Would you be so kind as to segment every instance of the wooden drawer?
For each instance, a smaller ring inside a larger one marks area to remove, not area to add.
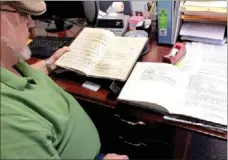
[[[102,145],[101,152],[104,153],[116,153],[127,154],[134,158],[142,158],[159,157],[163,157],[164,153],[167,153],[166,157],[170,157],[172,150],[172,143],[173,139],[172,138],[173,130],[168,127],[158,123],[149,123],[144,121],[140,121],[140,118],[135,117],[130,114],[132,113],[124,112],[118,112],[118,110],[105,107],[97,106],[88,102],[86,103],[81,102],[83,107],[95,124],[98,130],[100,137]],[[93,105],[93,107],[90,106]]]
[[[126,118],[122,118],[124,117],[117,115],[119,114],[114,114],[114,125],[113,127],[115,128],[118,138],[119,136],[123,137],[129,141],[136,143],[138,143],[138,141],[142,139],[142,135],[146,128],[147,127],[145,123],[141,121],[138,121],[131,117]]]
[[[114,116],[115,121],[114,125],[115,129],[119,135],[132,142],[138,143],[136,142],[140,141],[153,140],[159,142],[171,145],[173,145],[174,139],[174,135],[175,131],[173,127],[163,123],[153,122],[148,123],[148,122],[140,120],[140,118],[134,117],[125,113],[123,114],[119,113],[115,113]]]
[[[172,127],[172,126],[162,123],[149,123],[147,128],[145,132],[143,132],[142,136],[145,137],[147,138],[145,139],[161,142],[165,144],[168,144],[173,146],[174,144],[175,132],[175,128]]]
[[[117,139],[119,146],[118,144],[117,153],[120,154],[126,154],[132,159],[173,159],[174,157],[174,150],[172,146],[170,145],[164,145],[164,143],[161,143],[156,141],[150,140],[142,142],[135,143],[127,141],[123,137],[119,137],[118,141]]]

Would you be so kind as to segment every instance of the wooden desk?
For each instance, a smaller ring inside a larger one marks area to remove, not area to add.
[[[192,132],[199,132],[199,133],[223,140],[226,140],[227,134],[198,127],[174,122],[166,121],[163,119],[163,115],[128,105],[119,103],[115,100],[109,98],[110,90],[106,87],[101,86],[97,93],[81,87],[82,83],[70,78],[51,76],[56,83],[65,90],[73,95],[82,105],[92,118],[99,130],[103,144],[112,145],[116,142],[116,138],[126,144],[137,148],[136,151],[141,153],[136,154],[135,158],[142,158],[137,154],[145,154],[145,146],[150,146],[146,153],[150,154],[151,149],[156,152],[164,151],[159,155],[161,155],[171,150],[169,156],[163,158],[185,159],[188,149],[188,145],[190,142]],[[156,42],[151,42],[149,53],[142,57],[142,61],[149,62],[158,62],[162,60],[162,57],[170,51],[171,47],[156,45]],[[135,152],[132,148],[126,151],[126,146],[118,152],[129,153]],[[28,62],[31,64],[39,60],[32,58]],[[158,148],[160,141],[164,144],[165,148]],[[111,149],[104,150],[108,152],[116,150],[111,147]],[[137,147],[142,147],[141,150]]]

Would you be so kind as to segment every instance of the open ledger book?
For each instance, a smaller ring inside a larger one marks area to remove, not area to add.
[[[147,43],[148,38],[138,37],[118,37],[108,30],[96,28],[92,28],[86,27],[82,31],[72,43],[69,47],[70,47],[70,51],[66,53],[57,60],[56,65],[66,69],[71,70],[84,75],[88,77],[103,78],[125,81],[129,75],[146,43]]]
[[[207,121],[224,125],[227,125],[227,96],[226,77],[212,75],[201,72],[194,73],[190,74],[181,70],[175,66],[170,64],[160,63],[138,62],[128,80],[124,86],[118,97],[118,100],[130,103],[145,108],[154,110],[160,112],[164,114],[170,114],[191,117]],[[208,69],[209,69],[209,66],[203,66]]]

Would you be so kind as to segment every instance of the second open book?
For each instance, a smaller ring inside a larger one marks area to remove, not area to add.
[[[138,62],[135,67],[130,76],[128,80],[124,86],[118,98],[119,101],[124,101],[145,108],[157,111],[166,114],[171,114],[191,117],[216,123],[224,125],[227,125],[227,97],[226,76],[217,76],[212,74],[208,74],[202,70],[199,72],[192,74],[187,73],[174,66],[170,64],[160,63],[156,63]],[[204,64],[204,68],[208,70],[211,68],[218,74],[219,72],[215,71],[215,66],[212,68],[208,65]]]
[[[129,75],[146,43],[147,43],[148,38],[136,37],[118,37],[108,30],[96,28],[90,28],[86,27],[78,36],[72,43],[69,47],[70,47],[70,51],[66,53],[57,60],[56,65],[64,68],[70,70],[74,71],[78,73],[83,74],[89,77],[102,78],[113,79],[123,81],[125,81]]]

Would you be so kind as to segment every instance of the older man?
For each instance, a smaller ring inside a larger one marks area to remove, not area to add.
[[[1,159],[15,159],[93,159],[98,155],[100,148],[100,142],[98,133],[96,128],[91,120],[73,97],[59,87],[46,75],[50,69],[54,69],[57,67],[54,64],[57,58],[69,49],[65,47],[59,50],[49,59],[48,63],[42,61],[29,67],[24,60],[29,58],[31,53],[26,43],[29,36],[28,27],[32,21],[29,15],[39,15],[44,13],[46,9],[45,1],[35,0],[22,0],[20,1],[10,1],[0,2],[1,18],[1,30],[0,34],[1,38],[1,66],[0,70],[1,74]],[[108,154],[103,158],[108,159],[128,159],[125,155]]]

